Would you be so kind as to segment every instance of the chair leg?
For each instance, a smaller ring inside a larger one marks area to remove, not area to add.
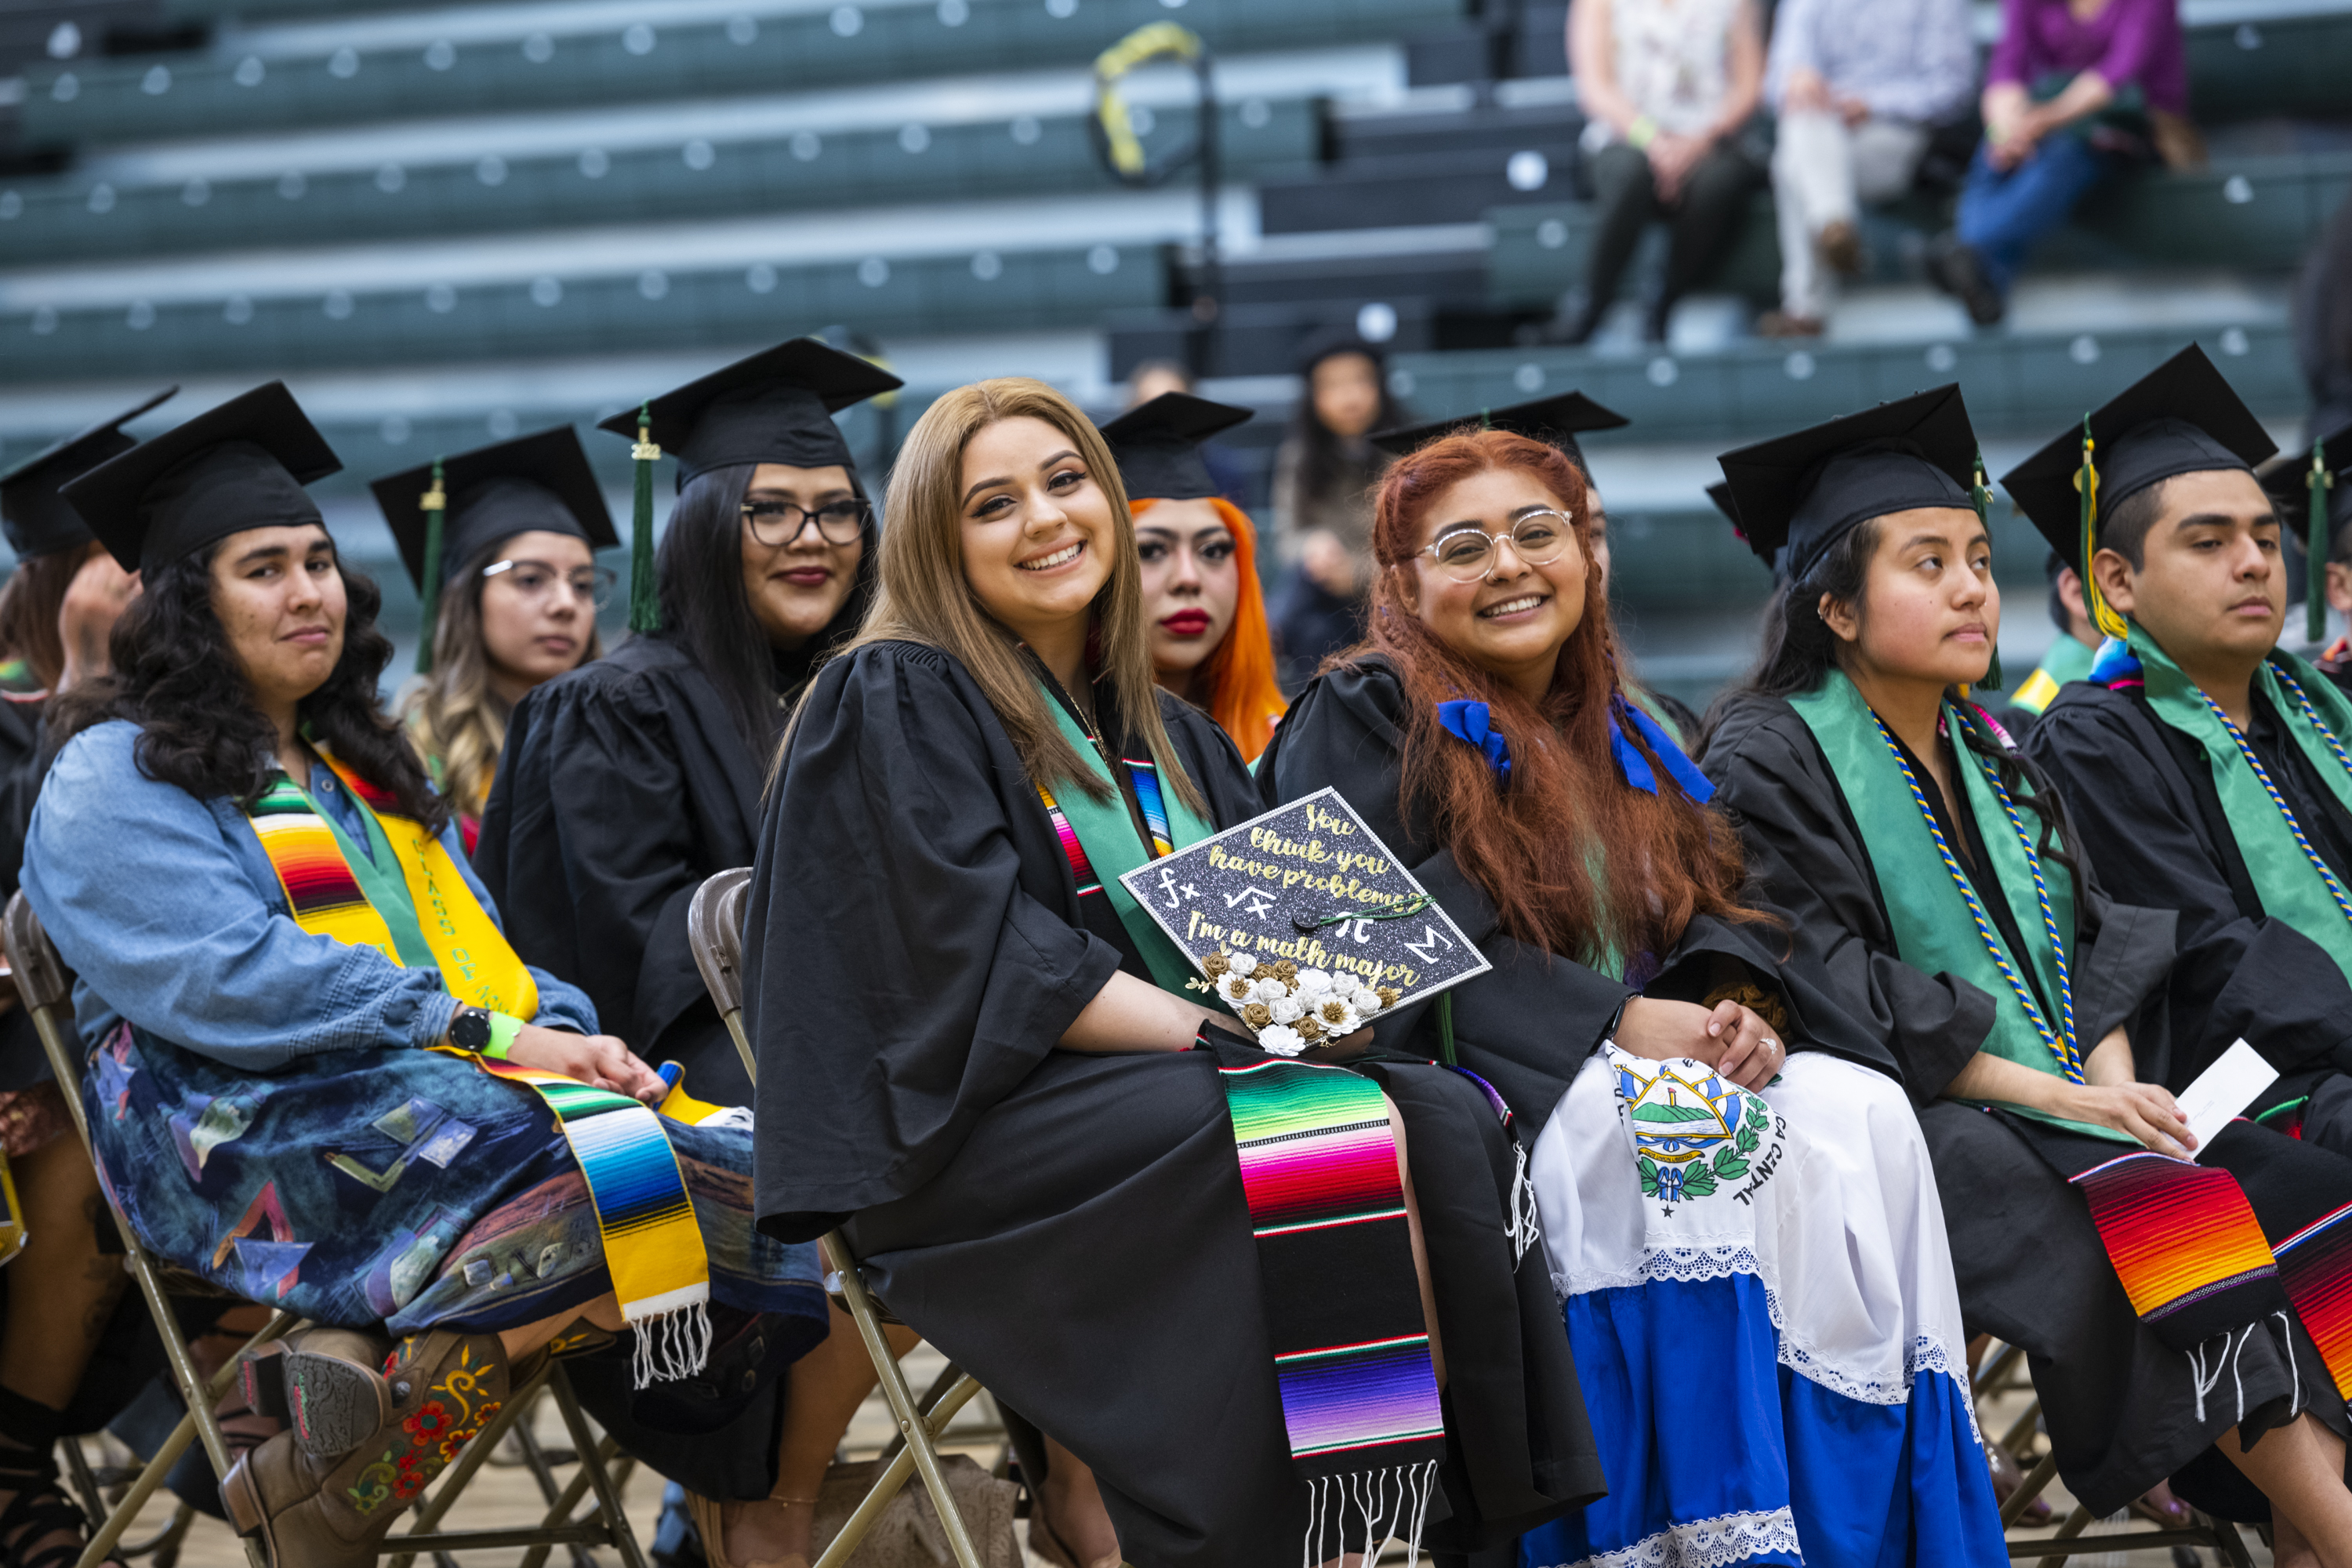
[[[915,1468],[915,1449],[909,1445],[896,1443],[881,1472],[875,1479],[866,1494],[812,1568],[845,1568],[893,1499],[901,1491]],[[982,1392],[979,1384],[968,1375],[961,1375],[923,1418],[924,1429],[935,1439],[964,1405]]]
[[[2004,1531],[2014,1525],[2016,1521],[2046,1488],[2056,1474],[2057,1467],[2053,1454],[2044,1456],[2029,1473],[2023,1482],[2000,1508],[2000,1520]]]
[[[2053,1543],[2071,1541],[2079,1536],[2092,1521],[2092,1516],[2087,1507],[2077,1506],[2059,1528],[2050,1542]],[[2063,1552],[2040,1559],[2039,1568],[2063,1568],[2070,1552]]]
[[[2217,1548],[2231,1568],[2252,1568],[2252,1558],[2237,1528],[2231,1521],[2214,1518],[2210,1520]]]
[[[940,1468],[936,1447],[884,1332],[854,1258],[836,1233],[830,1233],[820,1242],[830,1267],[837,1272],[845,1305],[857,1328],[915,1466],[933,1500],[941,1527],[959,1568],[982,1568],[981,1560]]]
[[[59,1446],[65,1456],[68,1475],[87,1516],[93,1521],[103,1520],[107,1512],[100,1488],[82,1448],[82,1437],[76,1436],[62,1439]]]
[[[569,1521],[572,1510],[589,1489],[589,1476],[585,1467],[576,1468],[573,1475],[549,1502],[542,1526],[551,1528]],[[541,1545],[531,1548],[521,1560],[520,1568],[544,1568],[551,1547]],[[608,1436],[597,1446],[596,1456],[608,1465],[621,1459],[617,1441]]]
[[[550,1367],[549,1385],[572,1442],[580,1468],[585,1472],[616,1552],[620,1554],[625,1568],[648,1568],[627,1518],[620,1496],[561,1363],[554,1363]]]

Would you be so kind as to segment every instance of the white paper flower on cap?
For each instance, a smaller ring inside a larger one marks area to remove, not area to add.
[[[1345,1002],[1335,997],[1326,997],[1314,1006],[1314,1015],[1334,1038],[1352,1033],[1360,1026],[1353,1009]]]
[[[1255,981],[1253,990],[1254,999],[1270,1005],[1276,1000],[1286,998],[1289,994],[1288,987],[1281,981],[1269,975]]]
[[[1296,1057],[1305,1048],[1307,1042],[1295,1029],[1282,1025],[1275,1025],[1259,1033],[1257,1042],[1260,1048],[1271,1054],[1285,1057]]]
[[[1305,1009],[1299,999],[1286,994],[1268,1005],[1276,1024],[1287,1025],[1297,1022],[1304,1014]]]
[[[1330,973],[1312,968],[1300,971],[1297,976],[1297,990],[1302,996],[1312,998],[1320,996],[1333,990],[1334,979]]]
[[[1244,976],[1253,975],[1258,963],[1254,957],[1247,954],[1234,954],[1229,961],[1232,973]]]
[[[1225,1001],[1238,1005],[1252,999],[1255,985],[1246,976],[1234,973],[1228,973],[1217,981],[1217,991]]]
[[[1360,1016],[1368,1017],[1379,1013],[1383,1006],[1378,993],[1368,989],[1357,989],[1349,999],[1350,1006]]]

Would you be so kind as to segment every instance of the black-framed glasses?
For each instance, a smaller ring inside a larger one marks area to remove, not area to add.
[[[511,590],[527,601],[539,602],[556,591],[559,583],[573,596],[601,610],[610,603],[616,581],[615,573],[604,567],[579,567],[565,571],[543,562],[513,559],[497,562],[483,569],[483,578],[503,577]]]
[[[1497,541],[1507,537],[1519,559],[1529,565],[1542,565],[1557,558],[1572,534],[1572,522],[1568,514],[1549,508],[1523,513],[1505,534],[1492,534],[1475,525],[1466,524],[1445,531],[1420,552],[1433,556],[1442,570],[1457,582],[1474,582],[1488,574],[1497,563]]]
[[[855,497],[827,501],[812,510],[791,501],[772,500],[749,500],[739,508],[757,542],[772,548],[787,546],[797,542],[814,521],[823,541],[833,545],[845,545],[859,541],[871,509],[868,501]]]

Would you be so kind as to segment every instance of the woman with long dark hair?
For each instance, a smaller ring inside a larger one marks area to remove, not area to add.
[[[1368,437],[1410,417],[1391,394],[1383,358],[1376,348],[1351,336],[1328,336],[1310,344],[1301,361],[1302,391],[1289,431],[1277,453],[1273,486],[1276,555],[1294,574],[1274,612],[1274,632],[1286,689],[1295,689],[1310,678],[1325,656],[1361,637],[1364,598],[1373,572],[1370,496],[1386,459]]]
[[[2302,1231],[2352,1200],[2352,1161],[2247,1120],[2233,1121],[2201,1146],[2163,1081],[2171,1047],[2175,912],[2120,906],[2104,895],[2051,784],[1968,692],[1988,674],[2001,610],[1977,494],[1976,442],[1957,387],[1945,387],[1724,456],[1723,466],[1748,544],[1765,556],[1785,544],[1789,584],[1772,602],[1757,673],[1718,704],[1703,761],[1743,832],[1757,885],[1791,917],[1797,959],[1890,1042],[1933,1157],[1968,1325],[2026,1349],[2061,1477],[2095,1517],[2124,1508],[2163,1482],[2221,1517],[2274,1521],[2282,1561],[2342,1563],[2352,1547],[2352,1495],[2344,1486],[2346,1413],[2326,1331],[2344,1283]],[[2168,1216],[2160,1235],[2130,1226],[2133,1206]],[[2218,1056],[2225,1042],[2181,1040],[2192,1058]]]
[[[362,1568],[404,1508],[530,1375],[557,1336],[630,1333],[631,1382],[646,1393],[703,1378],[714,1340],[753,1320],[788,1359],[823,1332],[814,1256],[756,1237],[730,1198],[748,1183],[750,1141],[740,1126],[715,1125],[597,1023],[582,993],[518,958],[462,856],[445,802],[377,694],[392,645],[375,626],[382,598],[369,579],[346,571],[304,486],[341,466],[282,384],[270,383],[92,470],[65,493],[145,590],[114,629],[111,674],[68,695],[54,718],[66,741],[34,813],[24,889],[77,980],[77,1015],[92,1062],[81,1089],[107,1188],[144,1245],[176,1266],[320,1324],[246,1367],[247,1397],[299,1419],[239,1460],[222,1486],[234,1522],[281,1568]]]
[[[1260,767],[1279,799],[1335,786],[1480,946],[1495,970],[1374,1025],[1381,1050],[1456,1062],[1493,1082],[1535,1137],[1531,1171],[1548,1255],[1610,1485],[1609,1497],[1530,1536],[1521,1561],[1548,1564],[1685,1560],[1987,1564],[2002,1560],[1999,1528],[1965,1387],[1964,1339],[1926,1153],[1882,1043],[1780,961],[1787,936],[1745,899],[1738,836],[1708,805],[1713,791],[1659,725],[1628,699],[1591,546],[1586,480],[1561,450],[1513,433],[1447,436],[1399,462],[1379,490],[1372,637],[1302,693]]]
[[[1515,1146],[1501,1116],[1470,1079],[1411,1062],[1348,1069],[1271,1055],[1218,1024],[1198,973],[1118,885],[1118,876],[1260,813],[1257,791],[1227,737],[1199,710],[1155,689],[1128,498],[1101,436],[1063,396],[1037,382],[1004,378],[947,393],[915,425],[893,470],[877,606],[856,644],[824,671],[795,715],[767,818],[746,921],[747,1022],[759,1054],[760,1208],[772,1235],[844,1230],[889,1307],[1052,1440],[1031,1541],[1066,1568],[1270,1568],[1330,1560],[1391,1534],[1449,1552],[1491,1545],[1598,1490],[1573,1376],[1534,1257],[1513,1246]],[[1322,1194],[1310,1217],[1244,1181],[1280,1164],[1286,1191]],[[1338,1180],[1334,1156],[1357,1161],[1359,1186]]]
[[[387,476],[371,484],[422,602],[420,681],[404,699],[403,714],[441,793],[451,800],[469,850],[475,845],[515,704],[530,690],[602,655],[595,617],[610,589],[614,574],[595,563],[594,552],[618,544],[601,489],[574,431],[560,426]]]

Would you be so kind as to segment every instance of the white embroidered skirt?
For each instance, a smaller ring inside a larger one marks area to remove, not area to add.
[[[1696,1061],[1652,1062],[1604,1047],[1581,1069],[1538,1142],[1532,1165],[1549,1258],[1609,1486],[1608,1497],[1525,1538],[1521,1561],[1534,1568],[1718,1568],[1752,1562],[1874,1568],[1883,1563],[1993,1566],[2008,1561],[1966,1384],[1965,1343],[1943,1216],[1917,1121],[1898,1086],[1880,1074],[1819,1052],[1800,1052],[1760,1096],[1742,1092]]]

